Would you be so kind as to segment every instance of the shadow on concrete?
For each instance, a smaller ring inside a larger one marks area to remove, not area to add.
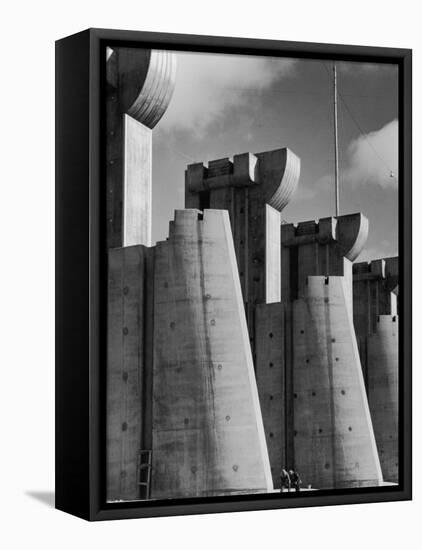
[[[55,492],[53,491],[26,491],[26,495],[33,498],[34,499],[51,508],[54,508],[55,504]]]

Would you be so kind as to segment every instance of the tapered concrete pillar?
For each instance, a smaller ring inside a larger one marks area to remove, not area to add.
[[[352,261],[358,256],[366,241],[368,229],[367,220],[360,213],[292,225],[285,225],[281,227],[282,255],[282,271],[286,274],[281,294],[291,300],[292,308],[287,322],[290,326],[292,344],[289,359],[286,364],[286,377],[291,379],[293,391],[290,395],[289,413],[288,458],[299,471],[304,483],[320,488],[377,485],[382,481],[381,472],[361,369],[353,323],[352,278]]]
[[[365,243],[368,227],[367,220],[360,214],[338,217],[281,226],[281,304],[262,305],[257,308],[257,334],[261,339],[257,346],[256,367],[258,388],[263,405],[262,409],[274,480],[282,468],[294,468],[298,470],[305,485],[310,484],[317,488],[350,487],[379,484],[382,479],[360,364],[353,324],[352,279],[352,262],[357,256]]]
[[[293,419],[294,435],[294,462],[305,486],[309,484],[318,488],[341,488],[379,485],[383,480],[364,385],[351,312],[348,305],[350,289],[345,277],[308,277],[306,285],[299,290],[299,297],[293,304],[293,392],[294,408]]]
[[[270,469],[254,372],[233,242],[228,214],[224,211],[206,210],[203,215],[195,210],[176,211],[175,221],[170,224],[169,241],[157,243],[155,271],[153,414],[153,498],[207,496],[245,492],[260,492],[272,489]]]
[[[358,263],[353,265],[354,291],[354,322],[366,385],[368,398],[384,479],[390,482],[398,482],[399,461],[398,438],[398,353],[399,349],[398,342],[399,332],[397,310],[398,266],[398,258],[388,258],[369,262]]]
[[[300,172],[300,159],[287,148],[255,154],[247,153],[235,155],[232,160],[226,158],[210,161],[206,167],[203,163],[189,165],[186,172],[185,201],[186,208],[208,208],[223,209],[229,212],[238,268],[253,354],[255,354],[255,305],[262,303],[271,303],[280,301],[280,213],[287,204],[296,189]]]

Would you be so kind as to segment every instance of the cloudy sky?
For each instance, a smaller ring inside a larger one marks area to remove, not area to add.
[[[184,206],[184,170],[188,163],[211,160],[244,152],[259,152],[287,146],[301,158],[301,175],[297,191],[281,216],[289,223],[334,215],[333,168],[332,63],[319,61],[188,53],[177,53],[177,77],[175,91],[168,110],[153,132],[153,242],[167,238],[168,221],[173,218],[173,210]],[[366,248],[359,260],[397,255],[398,205],[398,75],[396,66],[352,63],[337,63],[339,114],[340,209],[343,214],[361,211],[370,219],[370,232]]]

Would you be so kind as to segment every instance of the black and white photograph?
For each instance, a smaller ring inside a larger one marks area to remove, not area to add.
[[[142,48],[109,43],[103,59],[104,171],[103,251],[107,258],[105,385],[105,450],[106,500],[110,503],[187,498],[270,494],[282,500],[321,492],[399,487],[404,472],[400,459],[400,408],[399,304],[401,291],[399,244],[399,125],[399,64],[285,56],[251,55]]]
[[[397,550],[417,547],[422,506],[422,459],[419,331],[422,300],[419,210],[422,204],[421,163],[422,32],[415,2],[313,0],[242,2],[100,0],[61,2],[24,0],[4,5],[2,36],[2,157],[1,384],[2,483],[0,547],[10,550],[144,550],[274,550],[280,546],[301,550]]]

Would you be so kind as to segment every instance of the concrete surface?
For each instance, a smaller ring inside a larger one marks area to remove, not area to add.
[[[150,339],[145,336],[152,316],[148,315],[150,295],[152,291],[148,274],[147,263],[151,263],[151,251],[142,245],[109,250],[107,332],[107,442],[106,446],[107,500],[131,500],[139,497],[138,474],[139,450],[150,447],[151,432],[150,417],[151,400],[146,389],[148,382],[147,370],[151,369],[150,354]]]
[[[107,48],[106,82],[106,176],[107,198],[107,248],[136,245],[141,244],[149,246],[151,235],[151,132],[166,111],[174,89],[176,67],[174,54],[168,51],[153,50],[138,48]]]
[[[266,491],[272,489],[271,474],[258,397],[229,219],[227,212],[206,210],[203,215],[195,210],[176,211],[175,220],[171,223],[169,241],[157,243],[155,273],[153,426],[153,474],[152,498],[222,495],[244,491]]]
[[[300,173],[300,159],[288,149],[284,148],[255,154],[247,153],[234,155],[233,160],[226,158],[209,161],[206,167],[202,162],[187,166],[185,185],[185,208],[197,208],[201,210],[205,208],[223,209],[229,212],[235,250],[253,355],[255,354],[255,319],[255,304],[280,301],[280,254],[279,241],[280,213],[287,204],[295,191]]]
[[[262,415],[263,419],[274,487],[280,488],[280,475],[281,469],[286,467],[287,462],[286,453],[286,399],[285,352],[286,335],[285,318],[285,308],[283,303],[258,304],[255,311],[256,319],[255,329],[256,335],[256,355],[255,368]]]
[[[294,303],[293,324],[294,367],[294,449],[295,467],[300,473],[304,485],[310,484],[321,489],[379,485],[382,480],[382,476],[362,374],[351,312],[349,308],[347,295],[349,288],[344,277],[308,277],[307,284]]]
[[[397,314],[398,270],[398,257],[353,264],[354,322],[368,398],[384,479],[391,482],[398,482],[399,452],[398,406],[399,384],[399,364],[398,357],[399,323]]]

